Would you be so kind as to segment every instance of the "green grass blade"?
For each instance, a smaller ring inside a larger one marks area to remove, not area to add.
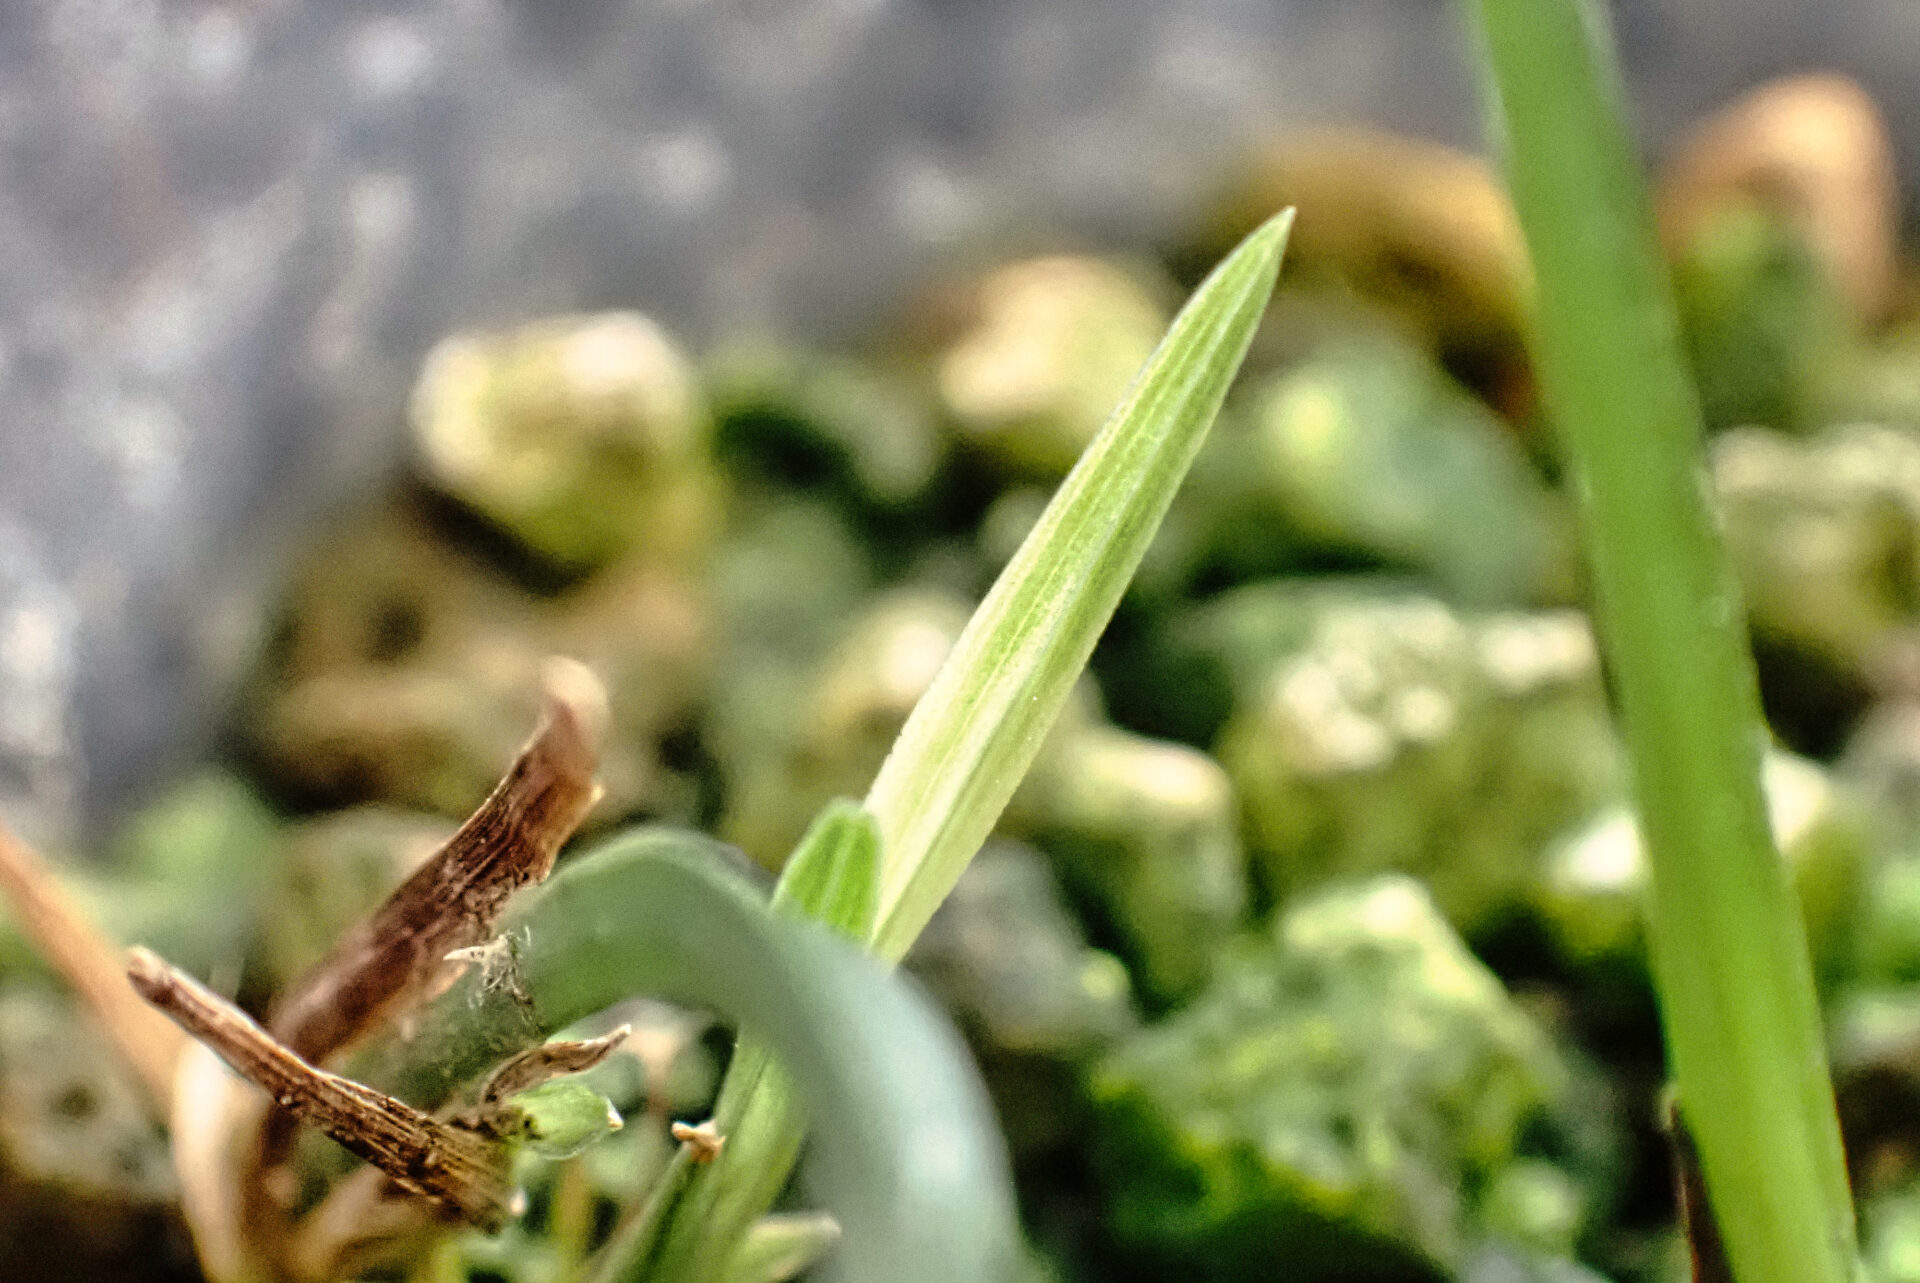
[[[1708,509],[1697,400],[1682,360],[1676,317],[1599,10],[1581,0],[1475,0],[1498,128],[1503,131],[1509,179],[1537,274],[1537,362],[1580,506],[1593,573],[1597,619],[1616,686],[1652,868],[1651,937],[1668,1051],[1684,1115],[1698,1142],[1717,1219],[1741,1283],[1842,1283],[1856,1270],[1853,1219],[1803,929],[1769,833],[1758,777],[1764,732],[1739,595]]]
[[[1187,304],[1119,407],[1083,455],[969,623],[944,667],[909,719],[871,788],[866,804],[879,823],[883,874],[874,948],[888,959],[902,956],[994,826],[1110,618],[1215,417],[1267,304],[1291,222],[1291,210],[1262,226],[1217,267]]]

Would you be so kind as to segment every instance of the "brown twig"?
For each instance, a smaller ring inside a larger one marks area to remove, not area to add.
[[[137,1072],[161,1116],[169,1109],[176,1065],[187,1040],[176,1027],[140,1000],[127,983],[120,946],[110,941],[60,883],[55,875],[29,847],[0,824],[0,888],[34,947],[80,996],[128,1064]]]
[[[353,931],[291,990],[269,1022],[274,1035],[300,1056],[317,1062],[345,1048],[432,989],[444,971],[447,953],[484,941],[512,893],[547,876],[558,852],[600,795],[594,774],[607,715],[604,690],[584,665],[556,659],[546,667],[546,717],[498,787],[452,838],[390,897],[374,916]]]
[[[418,1200],[397,1200],[391,1183],[384,1173],[370,1166],[339,1182],[320,1203],[292,1226],[280,1259],[286,1273],[298,1280],[326,1280],[363,1272],[417,1249],[418,1234],[428,1221]],[[477,1107],[456,1116],[462,1124],[491,1135],[499,1130],[504,1098],[560,1075],[581,1072],[600,1063],[624,1041],[631,1029],[624,1025],[600,1038],[583,1041],[554,1041],[526,1051],[505,1063],[487,1082]]]
[[[237,1072],[266,1091],[278,1105],[316,1127],[381,1170],[403,1189],[441,1202],[465,1221],[490,1231],[499,1229],[516,1212],[516,1197],[507,1178],[505,1146],[471,1129],[440,1121],[382,1093],[312,1066],[274,1039],[238,1009],[145,949],[130,953],[126,974],[140,995],[221,1056]]]
[[[1688,1247],[1693,1283],[1734,1283],[1732,1268],[1727,1258],[1712,1208],[1698,1151],[1676,1101],[1669,1099],[1665,1109],[1665,1122],[1673,1157],[1673,1174],[1682,1230]]]

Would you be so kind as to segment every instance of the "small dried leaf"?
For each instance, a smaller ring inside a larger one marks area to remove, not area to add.
[[[547,705],[544,721],[494,791],[453,837],[400,887],[368,921],[350,934],[285,997],[269,1024],[275,1035],[300,1057],[318,1062],[353,1043],[433,989],[446,970],[448,954],[484,942],[513,892],[546,878],[557,854],[600,795],[594,776],[607,717],[604,689],[587,668],[570,660],[553,660],[545,673]]]
[[[508,1061],[489,1079],[481,1094],[482,1105],[493,1105],[507,1097],[533,1089],[553,1078],[583,1072],[601,1063],[628,1038],[632,1031],[630,1025],[624,1024],[600,1038],[578,1041],[552,1041],[527,1050]]]

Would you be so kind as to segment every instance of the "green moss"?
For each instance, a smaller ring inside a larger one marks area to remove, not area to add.
[[[1304,617],[1289,623],[1267,600],[1266,638],[1283,646],[1260,667],[1241,657],[1227,663],[1242,693],[1215,747],[1242,797],[1255,856],[1275,894],[1285,895],[1341,877],[1396,870],[1422,875],[1450,919],[1470,931],[1523,898],[1547,841],[1622,795],[1623,765],[1605,705],[1592,641],[1584,620],[1573,611],[1479,615],[1460,613],[1429,597],[1401,593],[1325,593],[1307,590]]]
[[[1570,1074],[1545,1034],[1466,950],[1417,883],[1392,876],[1323,892],[1290,908],[1269,932],[1230,951],[1211,987],[1185,1010],[1126,1041],[1098,1067],[1092,1087],[1107,1117],[1106,1164],[1116,1233],[1129,1250],[1199,1279],[1390,1278],[1447,1271],[1460,1263],[1476,1233],[1475,1202],[1521,1149],[1527,1131],[1562,1099]]]

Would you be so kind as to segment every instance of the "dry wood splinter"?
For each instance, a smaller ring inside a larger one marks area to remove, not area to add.
[[[559,851],[601,795],[594,775],[608,716],[604,689],[589,669],[573,660],[553,659],[543,673],[547,708],[543,721],[494,791],[441,849],[404,882],[373,915],[347,936],[288,993],[268,1024],[276,1037],[302,1058],[320,1062],[371,1032],[382,1020],[411,1005],[445,975],[449,953],[483,945],[513,892],[546,878]]]
[[[239,1074],[267,1092],[279,1106],[322,1131],[382,1171],[403,1189],[444,1203],[465,1221],[492,1232],[519,1212],[523,1198],[508,1181],[506,1146],[468,1127],[440,1121],[393,1098],[351,1080],[315,1068],[280,1043],[237,1008],[145,948],[130,952],[126,975],[140,995],[213,1050]]]

